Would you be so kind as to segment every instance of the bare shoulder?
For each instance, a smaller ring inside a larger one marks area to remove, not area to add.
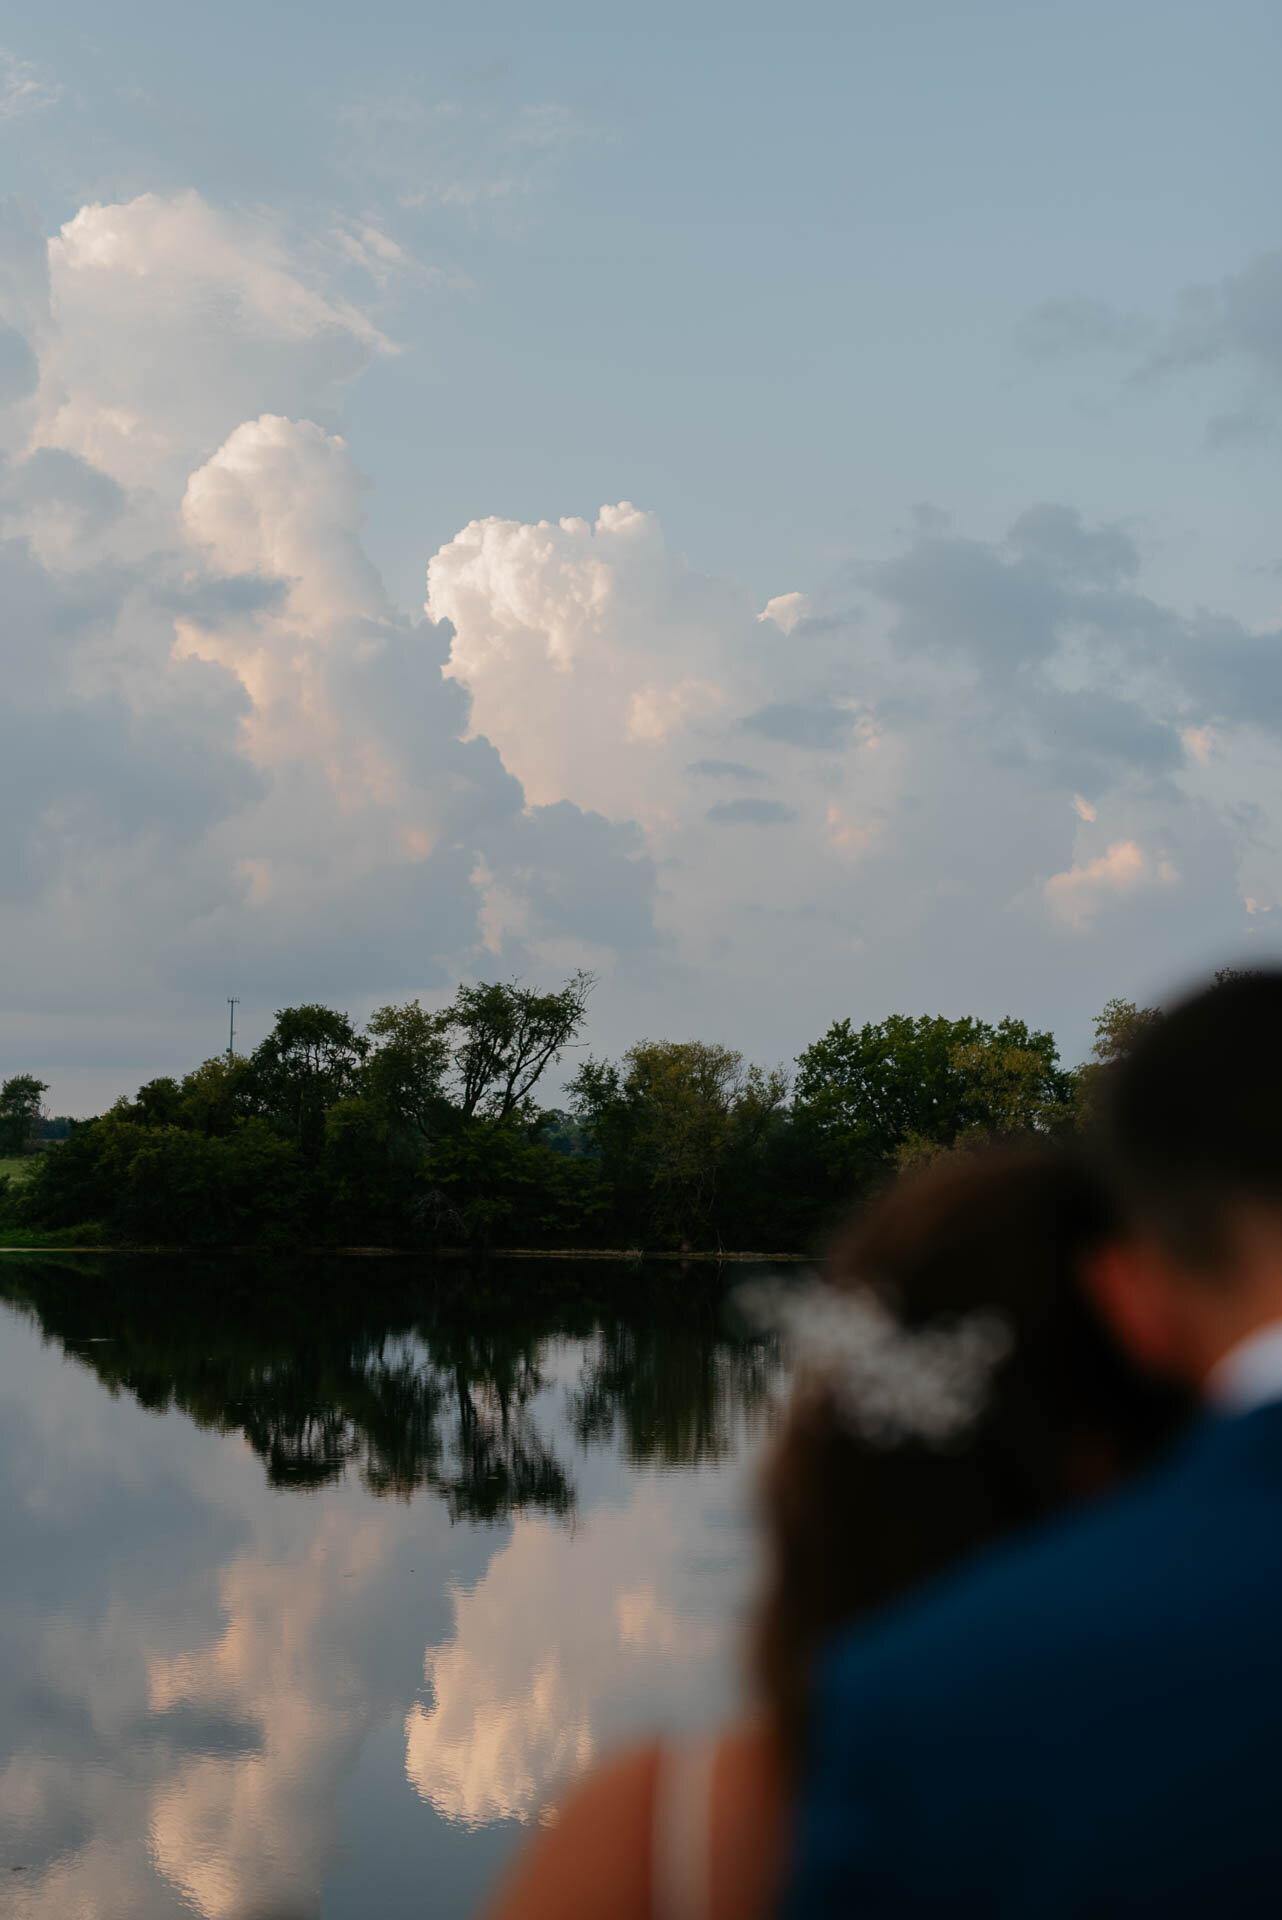
[[[712,1886],[712,1920],[762,1920],[775,1912],[789,1844],[789,1797],[778,1739],[763,1720],[747,1720],[725,1731],[718,1746],[716,1785],[711,1813]]]
[[[554,1825],[532,1838],[486,1915],[486,1920],[652,1920],[654,1817],[661,1748],[652,1743],[628,1751],[594,1772],[569,1794]],[[725,1731],[717,1741],[713,1786],[703,1833],[709,1852],[710,1920],[768,1920],[775,1906],[788,1844],[787,1793],[777,1742],[764,1723],[747,1721]]]
[[[626,1752],[594,1772],[568,1794],[555,1824],[540,1832],[525,1849],[486,1915],[488,1920],[598,1920],[648,1920],[651,1904],[651,1833],[659,1748],[652,1743]]]

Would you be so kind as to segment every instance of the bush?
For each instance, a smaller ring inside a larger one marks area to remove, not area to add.
[[[456,1217],[467,1240],[472,1244],[574,1242],[603,1218],[609,1195],[595,1161],[571,1157],[527,1138],[505,1124],[477,1121],[436,1143],[427,1159],[427,1176],[442,1215]]]
[[[293,1142],[279,1138],[265,1120],[241,1120],[227,1136],[196,1134],[174,1126],[150,1129],[127,1162],[116,1214],[124,1237],[136,1240],[175,1240],[197,1244],[223,1244],[285,1236],[297,1230],[304,1213],[306,1181],[300,1157]]]
[[[42,1156],[39,1168],[12,1211],[21,1225],[46,1233],[78,1227],[87,1220],[100,1221],[108,1236],[128,1241],[221,1244],[287,1235],[301,1224],[307,1185],[297,1150],[260,1119],[239,1120],[225,1136],[199,1134],[174,1125],[145,1126],[118,1109],[100,1119],[75,1128],[64,1146]]]

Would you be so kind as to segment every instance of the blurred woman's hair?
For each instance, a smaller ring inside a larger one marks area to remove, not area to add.
[[[763,1491],[769,1561],[766,1592],[754,1635],[755,1673],[790,1756],[803,1736],[815,1661],[826,1639],[990,1543],[1031,1525],[1136,1469],[1170,1437],[1187,1408],[1184,1399],[1140,1376],[1098,1326],[1079,1283],[1083,1265],[1119,1228],[1107,1194],[1085,1164],[1069,1154],[1036,1143],[954,1154],[904,1176],[860,1214],[834,1246],[823,1273],[827,1288],[875,1300],[874,1314],[889,1309],[906,1335],[927,1328],[943,1336],[979,1313],[1003,1328],[1006,1356],[990,1369],[977,1415],[952,1440],[865,1431],[852,1416],[840,1379],[820,1368],[803,1371],[764,1470]]]

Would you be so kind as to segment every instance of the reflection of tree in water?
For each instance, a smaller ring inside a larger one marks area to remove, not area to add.
[[[275,1486],[305,1489],[339,1480],[354,1463],[370,1491],[408,1496],[430,1480],[444,1450],[439,1421],[444,1398],[436,1370],[410,1350],[391,1355],[358,1339],[337,1353],[313,1345],[253,1376],[240,1407],[230,1405],[209,1424],[239,1428],[266,1465],[269,1481]],[[174,1404],[193,1412],[175,1386]]]
[[[564,1469],[532,1420],[530,1403],[545,1384],[536,1350],[517,1346],[493,1331],[461,1333],[453,1356],[452,1373],[457,1416],[456,1443],[457,1474],[438,1483],[455,1517],[492,1520],[515,1508],[535,1507],[564,1514],[573,1503],[573,1493]]]
[[[625,1458],[634,1463],[657,1462],[667,1465],[689,1465],[718,1460],[734,1449],[738,1421],[765,1412],[771,1384],[778,1371],[778,1358],[764,1345],[731,1342],[715,1328],[684,1317],[681,1322],[619,1321],[601,1328],[585,1362],[581,1383],[570,1399],[571,1421],[582,1445],[603,1444],[620,1434]]]
[[[576,1502],[570,1475],[535,1415],[553,1341],[589,1335],[582,1379],[570,1398],[571,1429],[583,1445],[605,1442],[621,1428],[628,1458],[684,1464],[719,1457],[732,1445],[736,1416],[763,1404],[771,1365],[763,1349],[727,1341],[711,1305],[655,1320],[641,1299],[630,1314],[600,1326],[580,1309],[540,1305],[527,1268],[500,1293],[457,1270],[415,1276],[320,1263],[278,1274],[248,1262],[201,1267],[189,1262],[80,1260],[8,1263],[0,1272],[0,1293],[116,1393],[126,1392],[151,1411],[179,1410],[204,1428],[244,1434],[274,1486],[303,1491],[331,1484],[354,1470],[371,1493],[408,1499],[421,1489],[443,1497],[453,1517],[488,1523],[529,1507],[566,1515]]]
[[[446,1498],[452,1517],[495,1521],[515,1509],[534,1507],[565,1514],[574,1503],[567,1474],[534,1423],[530,1403],[543,1385],[536,1358],[530,1351],[508,1352],[500,1339],[489,1342],[490,1354],[472,1351],[451,1355],[449,1337],[436,1330],[426,1351],[415,1333],[354,1345],[340,1360],[314,1355],[259,1382],[240,1420],[234,1420],[266,1465],[273,1485],[306,1488],[339,1479],[354,1464],[370,1492],[407,1498],[424,1487]],[[322,1379],[326,1398],[316,1399]]]

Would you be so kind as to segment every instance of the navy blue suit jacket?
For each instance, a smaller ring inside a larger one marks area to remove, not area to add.
[[[1282,1404],[1234,1417],[1204,1417],[1162,1467],[1069,1522],[977,1562],[874,1626],[841,1640],[821,1673],[792,1877],[785,1903],[786,1920],[881,1920],[881,1916],[983,1916],[983,1920],[1105,1920],[1114,1916],[1282,1916]]]

